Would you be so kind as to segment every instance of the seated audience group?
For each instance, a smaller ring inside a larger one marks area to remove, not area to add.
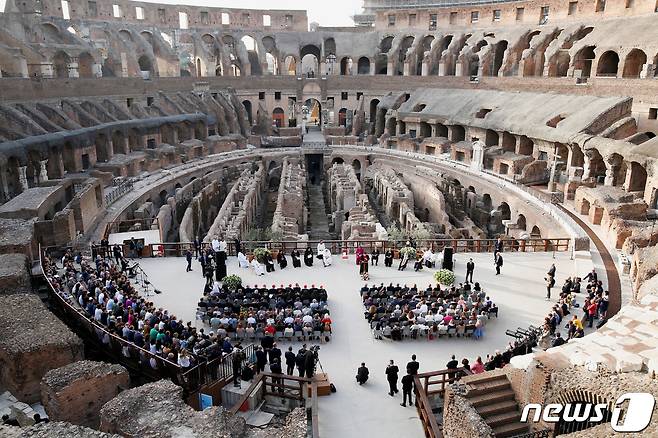
[[[405,337],[417,338],[419,336],[427,336],[429,340],[443,335],[472,336],[477,340],[483,336],[486,322],[492,314],[497,316],[498,308],[481,288],[478,282],[472,285],[467,282],[456,287],[442,288],[438,285],[434,286],[430,285],[424,289],[414,286],[387,285],[364,285],[360,291],[365,309],[364,315],[374,330],[375,336],[380,339],[384,337],[394,340],[401,340]]]
[[[325,339],[331,334],[331,319],[327,304],[327,291],[322,287],[294,284],[268,287],[264,285],[251,287],[247,285],[232,291],[215,282],[213,286],[206,285],[203,296],[198,303],[198,311],[204,321],[210,324],[212,330],[222,336],[233,333],[239,338],[252,338],[267,334],[274,336],[279,333],[288,338],[297,337],[310,338],[319,334]]]

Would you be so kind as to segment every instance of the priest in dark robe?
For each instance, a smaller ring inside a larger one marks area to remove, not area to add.
[[[299,253],[297,249],[293,249],[292,253],[291,251],[292,263],[294,268],[298,268],[301,267],[300,253]]]
[[[309,247],[308,247],[305,252],[304,257],[304,262],[306,266],[311,267],[313,264],[314,255],[312,249]]]

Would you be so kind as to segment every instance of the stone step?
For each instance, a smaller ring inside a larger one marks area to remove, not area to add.
[[[482,382],[472,383],[468,383],[467,397],[489,393],[499,391],[503,391],[512,387],[509,381],[505,379],[506,380],[493,380],[481,383]]]
[[[511,423],[507,424],[493,428],[496,438],[504,438],[511,437],[525,433],[529,432],[529,427],[527,424],[519,423]]]
[[[518,423],[520,420],[520,414],[518,410],[514,410],[493,415],[486,418],[485,421],[492,428],[512,423]]]
[[[508,381],[506,374],[496,374],[492,372],[486,372],[479,374],[474,374],[463,377],[462,382],[468,384],[477,384],[494,381]]]
[[[508,401],[515,401],[515,395],[514,391],[510,389],[505,390],[492,392],[478,395],[472,396],[467,395],[466,397],[471,403],[475,408],[479,407],[494,404],[499,402]]]
[[[476,411],[485,419],[491,416],[511,411],[518,412],[518,406],[516,400],[506,400],[501,402],[482,406],[476,407]]]

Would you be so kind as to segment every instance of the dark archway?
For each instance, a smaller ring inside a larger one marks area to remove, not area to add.
[[[598,63],[597,68],[597,76],[605,76],[616,77],[618,71],[619,57],[617,53],[613,51],[605,51],[601,56]]]
[[[358,61],[358,66],[357,71],[359,75],[366,75],[370,74],[370,62],[369,58],[365,57],[361,57]]]

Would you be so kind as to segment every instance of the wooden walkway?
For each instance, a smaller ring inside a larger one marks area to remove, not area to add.
[[[596,247],[601,257],[606,272],[609,295],[609,301],[608,318],[616,314],[621,309],[621,283],[618,271],[615,263],[610,253],[602,241],[590,227],[580,218],[575,214],[560,204],[556,204],[559,209],[567,214],[585,231]]]

